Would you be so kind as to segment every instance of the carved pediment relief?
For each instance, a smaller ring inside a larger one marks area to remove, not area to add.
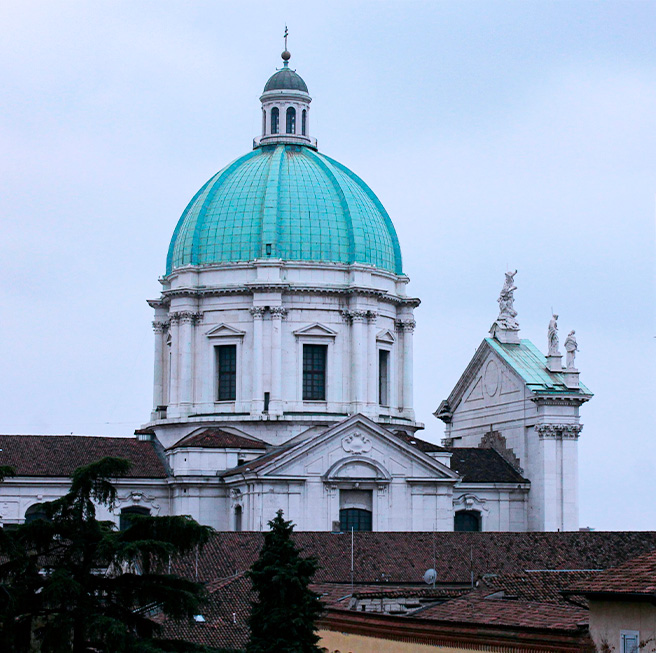
[[[326,474],[324,480],[328,481],[361,480],[370,480],[387,481],[391,480],[391,475],[381,463],[372,459],[365,459],[361,457],[355,458],[349,457],[340,460],[333,464]]]
[[[373,446],[371,439],[357,431],[344,437],[341,443],[343,450],[348,453],[361,454],[369,452]]]
[[[483,399],[483,379],[480,375],[471,389],[465,398],[465,402],[477,401]]]
[[[312,323],[293,332],[296,337],[306,336],[321,337],[334,338],[337,336],[337,332],[324,325],[317,323]]]
[[[226,337],[239,338],[244,338],[245,332],[227,324],[222,323],[214,327],[206,332],[206,336],[212,338]]]

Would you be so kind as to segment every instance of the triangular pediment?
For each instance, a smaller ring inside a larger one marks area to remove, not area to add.
[[[391,482],[395,477],[417,482],[456,482],[459,476],[445,465],[363,416],[355,415],[284,450],[270,462],[258,468],[258,477],[274,477],[292,478],[313,477],[328,482]]]
[[[337,336],[337,332],[322,324],[318,323],[312,323],[293,332],[295,336],[307,336],[335,338]]]
[[[245,334],[245,331],[242,331],[230,325],[222,323],[212,328],[206,332],[206,336],[211,338],[224,337],[232,337],[243,338]]]
[[[378,333],[376,337],[377,341],[386,343],[391,344],[395,342],[395,337],[393,333],[389,330],[383,330]]]

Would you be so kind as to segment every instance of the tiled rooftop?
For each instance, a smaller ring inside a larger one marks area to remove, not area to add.
[[[241,436],[237,434],[231,433],[219,428],[208,428],[199,433],[191,434],[186,436],[169,448],[169,450],[184,447],[219,448],[228,448],[251,449],[264,450],[269,446],[265,443],[257,438],[249,438]]]
[[[129,460],[133,465],[127,477],[165,478],[167,473],[164,465],[158,456],[154,441],[140,441],[134,438],[62,435],[0,435],[0,465],[7,465],[13,468],[18,476],[68,477],[80,466],[88,464],[106,456],[119,457]]]
[[[523,478],[495,449],[469,448],[452,448],[451,468],[463,477],[463,482],[468,483],[528,483],[527,479]]]

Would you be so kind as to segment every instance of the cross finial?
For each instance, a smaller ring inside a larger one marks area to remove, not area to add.
[[[291,55],[288,50],[287,47],[288,30],[287,25],[285,25],[284,40],[285,44],[285,48],[281,56],[283,60],[285,68],[286,66],[287,68]]]
[[[287,43],[288,33],[288,29],[287,25],[285,25],[284,40],[285,51],[286,49],[287,51]]]

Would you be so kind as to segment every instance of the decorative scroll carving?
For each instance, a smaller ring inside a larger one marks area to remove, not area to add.
[[[171,313],[170,316],[171,322],[180,323],[186,324],[185,323],[194,325],[202,321],[202,313],[196,313],[188,311],[179,311],[181,312]]]
[[[342,447],[346,453],[361,454],[369,452],[372,448],[372,443],[370,439],[364,435],[358,432],[355,432],[347,436],[342,439]]]
[[[534,426],[540,438],[565,438],[574,439],[578,438],[583,427],[581,424],[538,424]]]
[[[285,318],[287,314],[287,309],[282,306],[270,306],[270,312],[272,319],[279,319],[281,320]]]
[[[263,307],[253,307],[249,309],[250,314],[252,315],[254,319],[262,319],[267,308]]]
[[[161,334],[165,332],[168,328],[169,324],[167,321],[153,321],[152,323],[153,331],[157,334]]]
[[[414,332],[416,325],[416,321],[413,319],[399,319],[395,321],[395,324],[397,331],[409,332],[410,333]]]

